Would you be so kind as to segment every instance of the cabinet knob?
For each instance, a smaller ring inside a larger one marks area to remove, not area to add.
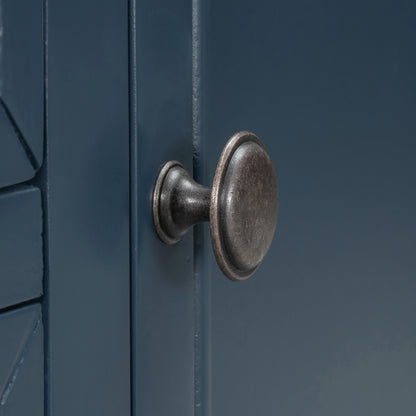
[[[255,272],[270,247],[276,226],[278,206],[278,188],[274,168],[262,142],[253,133],[242,131],[233,135],[224,147],[216,167],[213,183],[211,189],[196,183],[181,164],[176,161],[169,161],[161,169],[156,181],[153,196],[153,216],[155,229],[160,239],[167,244],[176,244],[191,226],[198,222],[209,221],[211,238],[214,252],[217,262],[223,273],[230,279],[236,281],[245,280]]]

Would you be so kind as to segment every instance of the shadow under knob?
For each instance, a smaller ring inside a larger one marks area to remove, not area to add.
[[[205,187],[195,182],[181,164],[175,161],[168,162],[162,167],[156,182],[153,197],[153,214],[155,229],[160,239],[167,244],[173,244],[179,241],[193,224],[204,221],[210,221],[210,233],[215,256],[218,264],[225,275],[230,279],[236,281],[245,280],[253,274],[262,261],[270,246],[276,226],[278,205],[278,191],[275,170],[261,140],[251,132],[241,131],[232,136],[223,149],[216,168],[212,188]]]

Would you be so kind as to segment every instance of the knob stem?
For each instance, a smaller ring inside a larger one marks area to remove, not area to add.
[[[187,232],[190,227],[197,223],[209,221],[210,209],[211,188],[206,187],[195,182],[179,162],[173,161],[165,165],[160,174],[155,189],[159,188],[157,199],[159,202],[158,206],[153,208],[158,210],[157,215],[159,225],[157,230],[158,234],[163,241],[168,244],[173,244],[179,241],[183,235]]]

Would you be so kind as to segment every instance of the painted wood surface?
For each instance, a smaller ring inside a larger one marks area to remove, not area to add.
[[[0,146],[0,187],[4,187],[10,185],[22,182],[34,176],[35,170],[27,156],[27,154],[5,109],[0,104],[0,131],[1,135]]]
[[[13,191],[0,192],[0,309],[9,306],[38,297],[42,294],[43,264],[43,249],[41,196],[38,188],[26,186]]]
[[[47,183],[45,187],[48,224],[48,271],[45,284],[46,290],[47,323],[48,379],[47,401],[49,415],[76,416],[130,416],[130,302],[129,139],[128,42],[128,12],[127,1],[100,0],[84,2],[59,0],[48,2],[48,80]]]
[[[242,415],[413,415],[416,410],[415,301],[415,155],[416,61],[414,54],[416,8],[408,1],[275,2],[223,1],[71,1],[49,1],[44,20],[48,34],[47,159],[38,181],[44,193],[46,215],[45,255],[46,401],[48,415]],[[258,273],[245,283],[228,282],[213,261],[207,225],[199,226],[176,246],[166,247],[155,236],[151,215],[151,193],[159,167],[169,159],[180,160],[202,184],[209,186],[221,148],[232,133],[245,129],[254,131],[263,140],[277,168],[280,188],[280,210],[276,240]],[[43,161],[43,45],[39,21],[43,14],[41,1],[1,1],[2,50],[0,72],[2,105],[0,109],[0,187],[30,179]],[[40,193],[28,187],[0,193],[0,308],[41,295],[42,259]],[[0,313],[0,415],[43,415],[43,331],[39,304]]]
[[[4,114],[0,114],[0,133],[2,137],[0,141],[0,161],[2,165],[0,169],[0,186],[11,185],[31,178],[42,164],[44,148],[43,144],[44,128],[44,77],[43,0],[1,0],[0,5],[0,21],[1,39],[0,62],[0,113],[6,112],[9,124],[4,119]],[[12,143],[11,128],[20,147],[19,152],[16,148],[16,143]],[[27,157],[25,162],[22,157],[22,149]],[[10,165],[10,160],[16,161],[16,165]]]
[[[263,140],[277,168],[280,190],[280,210],[276,236],[270,252],[258,272],[246,282],[239,284],[227,282],[212,262],[211,271],[211,290],[203,293],[210,312],[205,318],[211,357],[203,377],[209,387],[206,404],[213,415],[371,415],[410,415],[416,413],[415,289],[416,204],[415,125],[416,95],[415,71],[416,11],[414,3],[407,1],[297,1],[291,2],[212,0],[203,12],[201,29],[202,49],[202,161],[207,169],[206,183],[211,179],[218,155],[227,137],[237,130],[251,129]]]
[[[1,336],[0,349],[0,416],[24,416],[28,415],[39,416],[44,416],[44,403],[43,398],[44,384],[43,329],[41,308],[39,304],[26,307],[0,314],[0,332]]]
[[[158,171],[165,162],[172,159],[179,160],[192,171],[192,12],[190,0],[174,1],[166,0],[158,1],[131,1],[131,100],[132,167],[131,174],[132,196],[132,289],[133,391],[134,414],[151,416],[170,415],[193,416],[194,392],[194,377],[193,256],[192,233],[186,236],[178,245],[169,247],[162,243],[154,233],[151,209],[151,196]]]

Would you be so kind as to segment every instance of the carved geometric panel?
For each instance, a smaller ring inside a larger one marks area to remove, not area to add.
[[[2,0],[0,4],[0,139],[0,187],[14,184],[32,178],[42,163],[43,153],[44,98],[43,100],[44,77],[43,7],[42,0]]]
[[[5,307],[40,296],[42,292],[43,262],[42,225],[42,216],[41,197],[39,189],[27,186],[12,192],[0,192],[0,309]]]
[[[22,182],[34,176],[35,170],[33,166],[28,158],[24,148],[18,138],[12,124],[7,116],[3,106],[0,106],[0,187],[2,187],[17,183]]]
[[[44,368],[43,363],[43,330],[41,308],[38,304],[0,314],[0,332],[1,336],[0,349],[0,416],[39,416],[43,415],[44,388],[43,381]]]

